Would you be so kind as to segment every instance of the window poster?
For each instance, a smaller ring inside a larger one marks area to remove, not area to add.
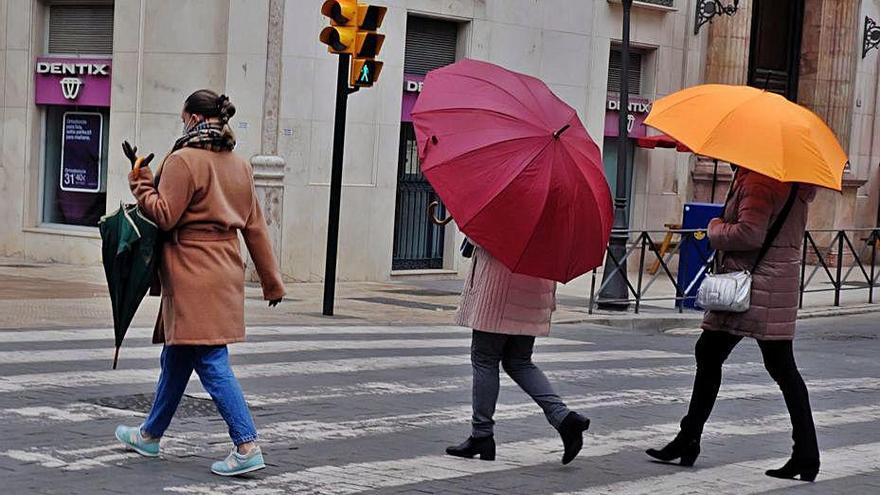
[[[100,113],[84,112],[67,112],[63,114],[60,182],[60,186],[63,191],[71,191],[96,193],[101,191],[101,150],[103,126],[103,117]]]

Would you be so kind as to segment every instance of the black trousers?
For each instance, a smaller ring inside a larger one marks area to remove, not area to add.
[[[792,341],[758,341],[765,367],[782,392],[792,423],[794,440],[793,457],[801,459],[818,460],[819,454],[815,428],[812,416],[807,388],[797,368],[793,354]],[[722,366],[729,355],[743,337],[719,331],[704,331],[698,341],[695,349],[697,368],[692,396],[687,414],[681,422],[681,433],[687,437],[699,438],[712,410],[718,394],[722,377]]]

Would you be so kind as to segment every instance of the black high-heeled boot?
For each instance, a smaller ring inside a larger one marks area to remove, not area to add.
[[[562,464],[565,465],[571,462],[578,454],[582,448],[583,444],[583,432],[589,428],[590,424],[590,420],[573,411],[565,417],[558,430],[563,442],[564,448],[564,453],[562,459]]]
[[[796,479],[799,475],[801,481],[811,482],[815,481],[819,471],[819,460],[803,460],[791,458],[784,466],[778,469],[773,469],[766,471],[766,475],[771,477],[785,479]]]
[[[472,458],[477,455],[483,460],[494,461],[496,454],[495,442],[493,436],[475,438],[471,436],[461,444],[457,446],[451,446],[446,449],[447,454],[453,456],[467,458]]]
[[[700,443],[699,438],[690,437],[679,433],[674,440],[660,450],[654,449],[649,449],[645,452],[653,458],[665,462],[671,462],[680,458],[680,466],[692,467],[700,452]]]

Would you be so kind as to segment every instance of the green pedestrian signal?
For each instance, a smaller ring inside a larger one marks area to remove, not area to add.
[[[351,63],[350,84],[353,87],[372,87],[379,77],[383,64],[383,62],[370,59],[353,58]]]
[[[384,42],[385,35],[377,31],[381,26],[387,11],[387,7],[373,5],[361,3],[357,3],[357,32],[355,37],[349,74],[349,85],[354,88],[365,87],[372,87],[379,78],[383,62],[374,60],[380,52]]]

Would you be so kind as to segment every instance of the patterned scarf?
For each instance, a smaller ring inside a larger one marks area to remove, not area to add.
[[[198,148],[217,152],[232,151],[236,144],[235,136],[228,123],[222,124],[205,122],[201,122],[188,131],[187,133],[176,141],[172,149],[164,158],[157,169],[154,180],[154,184],[158,187],[159,179],[163,168],[168,158],[173,152],[186,147]]]
[[[176,151],[185,147],[198,148],[217,152],[232,151],[236,145],[236,141],[233,132],[227,123],[220,124],[205,121],[196,125],[183,136],[176,141],[173,147],[172,152]]]

